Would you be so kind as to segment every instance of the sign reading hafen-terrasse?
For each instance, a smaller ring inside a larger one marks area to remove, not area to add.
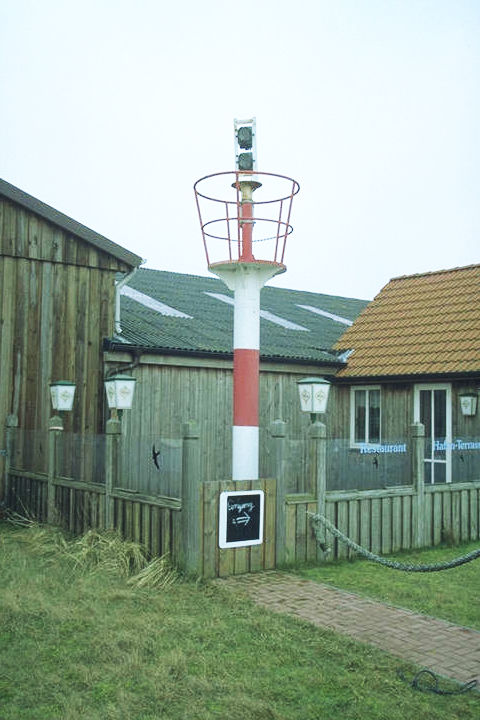
[[[254,491],[223,491],[220,496],[219,517],[219,548],[225,548],[244,547],[263,543],[264,494],[260,489]]]

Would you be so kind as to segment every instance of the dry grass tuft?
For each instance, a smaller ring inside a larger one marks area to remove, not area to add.
[[[30,553],[35,556],[39,556],[45,559],[52,559],[66,552],[68,543],[60,529],[55,527],[43,526],[38,523],[18,515],[18,519],[8,520],[19,529],[15,536],[17,541],[27,548]]]
[[[139,572],[149,563],[146,550],[136,543],[123,540],[118,533],[111,531],[99,532],[95,530],[91,530],[67,544],[65,554],[80,569],[90,571],[94,570],[109,571],[124,577],[128,577]]]
[[[158,558],[152,561],[135,575],[129,579],[128,583],[133,586],[139,588],[158,589],[167,587],[178,580],[178,574],[172,566],[168,554]]]
[[[105,531],[89,530],[83,536],[67,540],[60,528],[42,525],[27,517],[12,512],[7,520],[18,529],[15,537],[32,555],[39,556],[46,560],[55,560],[59,555],[72,562],[77,570],[88,572],[96,571],[113,573],[122,577],[131,577],[130,585],[140,588],[166,588],[178,579],[178,574],[172,566],[168,555],[150,561],[146,549],[136,543],[124,540],[116,531]]]

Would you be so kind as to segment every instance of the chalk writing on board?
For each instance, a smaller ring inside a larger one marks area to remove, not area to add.
[[[219,537],[220,547],[238,547],[261,543],[263,534],[263,510],[264,496],[262,491],[226,491],[220,496]]]

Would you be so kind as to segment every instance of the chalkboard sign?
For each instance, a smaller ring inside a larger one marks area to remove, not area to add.
[[[261,490],[253,491],[223,491],[220,496],[219,519],[219,548],[241,547],[261,544],[263,540],[264,494]]]

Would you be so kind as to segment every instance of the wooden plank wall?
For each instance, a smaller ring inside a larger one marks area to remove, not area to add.
[[[17,415],[20,426],[27,429],[47,427],[50,412],[49,381],[61,379],[75,381],[77,386],[74,410],[65,417],[65,428],[84,433],[94,433],[103,431],[103,367],[102,340],[113,333],[115,301],[114,273],[128,271],[129,267],[117,259],[4,198],[0,198],[0,365],[1,372],[0,393],[0,422],[3,426],[8,415]],[[3,459],[0,457],[0,480],[3,480]]]
[[[123,431],[130,448],[123,460],[126,476],[137,475],[140,467],[145,472],[149,486],[157,483],[162,487],[162,473],[155,470],[152,461],[152,446],[162,438],[171,438],[173,442],[181,438],[183,422],[188,419],[197,421],[201,430],[201,445],[199,477],[212,482],[231,475],[232,437],[232,363],[228,361],[209,362],[205,360],[168,357],[160,358],[141,356],[140,365],[131,372],[137,379],[133,409],[123,416]],[[299,368],[293,372],[285,372],[285,367],[272,369],[267,363],[261,363],[260,378],[260,476],[269,477],[272,473],[271,443],[269,428],[272,421],[281,418],[287,422],[291,446],[294,451],[291,464],[289,489],[294,492],[299,489],[306,491],[303,486],[304,480],[303,462],[305,453],[305,437],[311,418],[299,410],[297,382],[308,371],[312,374],[312,368]],[[168,487],[169,493],[174,493],[175,488]],[[126,363],[131,359],[125,356]]]
[[[223,577],[251,572],[256,572],[275,568],[275,503],[276,483],[274,479],[264,479],[256,481],[220,481],[203,483],[203,510],[201,518],[201,530],[203,563],[202,576],[206,578]],[[219,499],[222,491],[254,490],[262,490],[265,494],[264,539],[262,544],[244,548],[231,548],[223,549],[219,548],[218,526],[219,522]]]
[[[101,432],[103,417],[103,399],[102,388],[103,374],[102,339],[113,332],[114,276],[101,270],[70,265],[56,265],[27,260],[0,257],[0,284],[4,287],[1,320],[3,324],[0,339],[0,357],[2,365],[2,382],[0,386],[0,416],[4,418],[9,414],[17,415],[20,426],[29,429],[46,427],[51,412],[49,384],[52,380],[63,379],[75,382],[77,386],[73,412],[65,417],[65,428],[88,433]],[[100,308],[112,307],[111,320]]]
[[[71,264],[113,271],[125,272],[129,268],[117,258],[74,235],[24,207],[4,197],[0,197],[0,255],[63,264]]]

